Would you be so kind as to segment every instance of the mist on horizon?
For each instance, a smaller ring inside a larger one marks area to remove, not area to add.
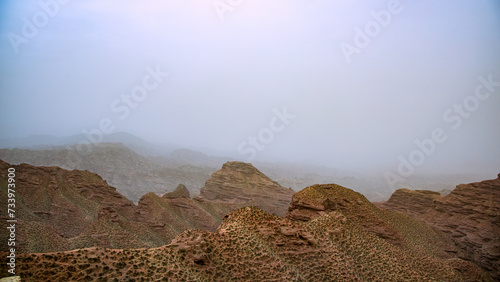
[[[371,1],[239,1],[149,1],[147,5],[134,1],[5,1],[1,4],[0,39],[0,138],[18,138],[33,135],[67,136],[85,133],[90,144],[97,136],[127,131],[150,142],[167,143],[232,157],[244,161],[283,161],[323,165],[344,170],[377,172],[397,180],[419,173],[452,173],[485,172],[493,176],[500,172],[500,34],[500,5],[495,1]]]

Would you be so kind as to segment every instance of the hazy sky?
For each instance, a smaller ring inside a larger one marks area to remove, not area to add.
[[[120,0],[58,0],[24,1],[11,0],[0,3],[0,138],[21,137],[35,134],[70,135],[103,128],[111,132],[127,131],[148,140],[174,143],[188,147],[206,147],[226,151],[244,160],[257,159],[308,161],[346,169],[397,170],[402,158],[413,160],[418,171],[462,171],[485,168],[500,173],[500,4],[496,1],[449,0],[445,1],[416,0],[386,1],[280,0],[175,0],[128,1]],[[434,138],[433,144],[424,142],[421,150],[415,141]]]

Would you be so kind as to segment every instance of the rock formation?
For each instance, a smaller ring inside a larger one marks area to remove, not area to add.
[[[307,188],[296,196],[289,212],[297,214],[303,209],[308,220],[304,216],[295,221],[292,216],[279,217],[255,207],[244,207],[229,213],[214,233],[200,230],[189,230],[180,234],[168,245],[157,248],[139,249],[122,249],[92,248],[48,254],[22,254],[18,257],[19,273],[24,281],[67,281],[74,280],[97,281],[158,280],[187,281],[341,281],[489,281],[488,277],[474,264],[455,257],[443,249],[453,245],[446,236],[442,236],[428,226],[402,213],[379,209],[366,201],[363,196],[348,189],[335,185],[324,185]],[[391,228],[401,240],[398,244],[372,231],[369,224],[372,219],[382,220],[384,225]],[[0,252],[0,263],[5,264],[6,255]]]
[[[206,181],[205,185],[201,190],[198,198],[221,203],[233,204],[239,207],[248,206],[256,206],[268,212],[281,216],[285,214],[294,192],[293,190],[283,187],[276,182],[272,180],[250,164],[241,162],[226,162],[221,169],[213,173],[211,177]]]
[[[190,198],[190,194],[188,189],[187,189],[185,185],[181,184],[179,184],[175,190],[171,192],[168,192],[163,195],[162,194],[162,198],[170,199],[183,198]]]
[[[6,171],[10,167],[15,168],[18,187],[16,194],[18,205],[17,216],[19,220],[19,236],[21,244],[17,250],[25,252],[54,252],[89,247],[127,248],[157,247],[167,244],[178,234],[189,229],[201,229],[214,232],[227,213],[242,206],[257,205],[271,212],[283,214],[285,202],[289,203],[293,192],[278,185],[249,164],[227,164],[220,170],[225,177],[221,188],[235,187],[230,197],[222,197],[222,201],[215,197],[211,200],[200,197],[192,199],[186,187],[181,183],[175,191],[167,193],[160,197],[154,193],[148,193],[142,196],[136,205],[119,193],[98,175],[87,171],[74,170],[70,171],[56,167],[37,167],[25,164],[12,166],[0,160],[0,183],[7,183]],[[218,173],[211,180],[207,181],[207,195],[213,195],[221,178]],[[7,198],[7,189],[2,189],[0,195],[3,199]],[[7,229],[1,229],[0,235],[8,236]],[[5,208],[7,201],[0,202],[0,208]],[[0,250],[8,250],[5,243]]]
[[[493,277],[500,280],[500,173],[499,178],[480,182],[458,185],[452,192],[445,196],[440,196],[432,193],[412,191],[405,189],[396,191],[387,203],[380,205],[386,208],[405,212],[416,218],[421,220],[443,232],[449,235],[461,251],[457,253],[462,258],[471,260],[490,272]]]
[[[120,194],[98,175],[87,171],[70,171],[55,167],[36,167],[24,164],[12,166],[0,160],[0,185],[6,187],[8,167],[16,169],[16,213],[18,220],[17,273],[25,281],[125,281],[129,280],[220,281],[236,280],[323,281],[353,280],[368,281],[490,281],[489,276],[475,264],[493,272],[498,263],[498,202],[500,179],[459,186],[446,197],[427,192],[400,191],[387,205],[400,210],[397,204],[413,197],[426,198],[404,208],[444,232],[436,229],[402,212],[378,208],[359,193],[335,184],[313,185],[295,194],[273,181],[249,164],[234,162],[227,163],[208,180],[200,196],[192,199],[181,184],[174,192],[161,196],[151,193],[145,194],[136,205]],[[0,265],[8,262],[5,244],[0,250]],[[275,214],[286,214],[282,203],[287,199],[291,200],[285,217]],[[0,268],[0,277],[7,276],[6,268]],[[7,199],[6,190],[1,189],[0,198]],[[2,238],[8,237],[5,230],[0,230]],[[462,249],[472,254],[463,257]],[[1,202],[0,209],[4,209],[7,202]],[[418,212],[419,204],[425,212]]]
[[[393,244],[402,244],[401,238],[397,232],[389,225],[388,225],[380,211],[361,194],[334,184],[318,184],[306,188],[294,195],[286,216],[291,219],[296,220],[308,221],[316,218],[326,213],[334,211],[341,211],[348,218],[353,221],[360,223],[364,230],[372,233],[382,238],[390,240]]]
[[[425,190],[421,190],[397,189],[386,203],[377,204],[383,207],[404,212],[410,215],[416,217],[425,214],[431,207],[432,209],[435,205],[434,201],[442,195],[438,192]]]
[[[201,229],[209,231],[214,231],[227,213],[234,209],[234,206],[221,203],[217,203],[182,197],[169,198],[165,197],[161,197],[153,193],[148,193],[142,197],[138,204],[137,209],[144,220],[151,223],[160,230],[167,228],[175,235],[180,233],[188,229]]]
[[[187,229],[196,228],[214,231],[222,220],[223,216],[233,209],[233,206],[190,199],[185,187],[180,186],[173,193],[177,196],[172,198],[166,197],[162,198],[153,193],[144,194],[137,206],[118,192],[98,175],[87,171],[74,170],[70,171],[56,167],[37,167],[25,164],[11,165],[0,160],[0,185],[7,187],[7,169],[12,166],[16,171],[16,216],[19,228],[17,234],[19,241],[17,250],[21,252],[54,252],[94,246],[113,248],[128,248],[157,247],[169,243],[174,236]],[[0,232],[1,238],[8,238],[7,229],[3,228]],[[1,189],[0,198],[7,199],[7,189]],[[0,201],[0,209],[6,210],[7,201]],[[9,247],[5,243],[0,250],[5,250]]]
[[[138,154],[120,143],[97,143],[92,146],[90,151],[83,156],[78,151],[79,146],[72,146],[41,150],[13,149],[0,149],[0,159],[12,164],[27,163],[36,166],[56,166],[70,170],[76,169],[89,171],[98,174],[112,186],[117,187],[117,191],[136,204],[145,193],[151,192],[162,194],[175,188],[178,183],[183,183],[189,187],[191,194],[198,194],[201,187],[215,169],[204,167],[193,166],[188,164],[176,167],[160,165]]]

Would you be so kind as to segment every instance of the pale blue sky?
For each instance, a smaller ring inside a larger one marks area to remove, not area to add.
[[[434,128],[443,128],[450,138],[426,159],[420,170],[479,168],[485,167],[498,172],[500,168],[500,87],[486,100],[455,130],[442,118],[445,112],[474,93],[479,77],[493,74],[495,81],[500,81],[500,5],[495,1],[429,1],[377,1],[269,0],[243,1],[219,18],[211,0],[176,0],[129,1],[117,0],[59,1],[68,3],[49,7],[54,17],[46,16],[47,23],[43,24],[45,10],[35,1],[6,1],[0,3],[0,137],[21,137],[35,134],[70,135],[97,128],[103,119],[110,119],[116,132],[125,130],[148,140],[175,143],[189,147],[208,147],[238,154],[237,147],[251,135],[257,135],[274,118],[273,109],[286,107],[296,117],[257,154],[257,158],[266,159],[307,160],[340,168],[393,169],[398,165],[398,156],[408,156],[416,147],[413,140],[429,138]],[[391,15],[390,22],[373,36],[370,43],[347,61],[340,47],[343,42],[354,46],[356,27],[363,30],[374,19],[372,13],[388,9],[388,5],[397,5],[399,13]],[[129,114],[121,120],[121,112],[112,109],[113,102],[142,84],[143,78],[148,75],[147,66],[170,74],[134,108],[129,107]],[[12,43],[13,34],[24,38],[25,18],[32,24],[35,15],[42,26],[22,44]]]

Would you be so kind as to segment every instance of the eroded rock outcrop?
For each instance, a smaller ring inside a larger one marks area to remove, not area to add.
[[[395,244],[401,244],[401,238],[395,230],[384,222],[383,218],[378,209],[361,194],[336,184],[317,184],[306,188],[294,195],[286,216],[287,217],[294,220],[308,221],[316,218],[326,213],[334,211],[342,212],[348,218],[361,224],[365,230],[390,241]]]
[[[146,193],[136,206],[119,194],[97,175],[83,171],[68,171],[58,168],[41,168],[24,165],[14,166],[19,173],[16,177],[24,188],[18,190],[20,210],[24,212],[22,220],[42,228],[47,234],[44,238],[66,247],[98,245],[98,248],[84,248],[71,251],[46,253],[17,254],[18,273],[24,281],[69,281],[128,280],[133,279],[187,281],[269,280],[284,281],[374,281],[489,281],[487,275],[473,263],[457,257],[457,248],[449,237],[405,213],[378,208],[359,193],[335,184],[309,186],[295,195],[284,218],[255,207],[243,207],[226,214],[226,209],[257,202],[263,206],[272,204],[268,198],[275,194],[287,196],[286,188],[274,185],[272,181],[249,164],[229,162],[207,186],[207,198],[161,197],[153,193]],[[58,235],[59,226],[52,227],[50,220],[58,212],[55,208],[68,210],[87,217],[75,217],[86,227],[76,236],[69,238]],[[6,184],[7,164],[0,161],[1,185]],[[0,264],[6,265],[7,254],[0,251]],[[488,211],[498,214],[495,204],[486,204]],[[221,195],[222,191],[232,191],[231,197],[209,197]],[[176,236],[169,245],[161,244],[169,236]],[[26,236],[24,242],[42,242]],[[250,193],[238,196],[246,186]],[[184,229],[195,227],[214,231]],[[8,275],[2,267],[0,277]],[[233,183],[231,175],[238,179]],[[466,189],[459,194],[468,194]]]
[[[190,194],[189,191],[184,184],[179,184],[174,191],[165,193],[166,194],[162,195],[162,198],[172,199],[181,198],[190,198]]]
[[[436,243],[447,244],[446,238],[441,237],[428,226],[402,213],[387,210],[379,211],[386,224],[392,226],[403,240],[404,244],[398,245],[363,229],[367,219],[359,220],[349,215],[349,205],[366,205],[363,200],[349,197],[338,201],[347,200],[347,209],[331,211],[324,209],[322,214],[309,221],[300,221],[274,215],[255,207],[244,207],[229,213],[214,233],[201,230],[188,230],[178,235],[169,245],[157,248],[117,250],[102,248],[93,248],[60,253],[21,255],[19,259],[19,273],[24,281],[116,280],[120,281],[133,279],[153,281],[159,280],[186,281],[401,281],[489,281],[487,276],[473,263],[452,257],[443,257],[438,254],[443,250],[432,248]],[[6,256],[0,253],[0,263],[4,262]],[[344,188],[347,196],[354,194]],[[375,213],[379,210],[371,206]]]
[[[17,252],[54,252],[95,246],[113,248],[130,248],[157,247],[167,244],[178,234],[186,229],[197,228],[214,231],[220,223],[224,215],[233,210],[233,206],[194,200],[189,198],[189,193],[183,185],[170,194],[162,198],[153,193],[148,193],[141,198],[137,206],[118,192],[98,175],[87,171],[74,170],[70,171],[57,167],[38,167],[26,164],[12,165],[0,160],[0,185],[7,187],[7,168],[14,168],[16,172],[16,217],[18,221],[18,239]],[[0,229],[0,237],[7,238],[8,229]],[[0,198],[7,199],[7,189],[1,189]],[[6,210],[7,201],[0,201],[0,209]],[[6,250],[7,244],[1,246],[0,250]]]
[[[73,239],[84,234],[88,235],[88,243],[92,244],[92,235],[101,232],[91,228],[99,219],[99,213],[104,216],[101,210],[112,211],[117,218],[123,218],[134,219],[136,215],[135,207],[132,202],[117,192],[115,188],[110,186],[99,176],[91,172],[74,170],[70,171],[56,167],[37,167],[25,164],[17,165],[10,165],[0,160],[0,183],[7,183],[7,171],[9,167],[15,169],[15,180],[16,216],[19,225],[18,232],[19,240],[18,251],[37,251],[41,252],[70,249],[75,246]],[[0,194],[1,199],[7,199],[6,189],[1,189]],[[113,233],[109,233],[109,239],[113,241]],[[0,203],[3,208],[7,201]]]
[[[57,147],[50,149],[31,150],[25,149],[0,149],[0,159],[12,164],[27,163],[36,166],[55,166],[70,170],[86,170],[98,174],[112,186],[117,188],[118,192],[136,204],[145,193],[152,192],[160,194],[174,189],[178,183],[183,183],[191,190],[191,194],[197,193],[214,169],[186,164],[181,166],[161,165],[151,159],[140,155],[121,143],[95,143],[84,157],[79,153],[80,148],[76,145],[65,147]]]
[[[207,180],[199,195],[198,199],[229,204],[233,204],[238,207],[249,206],[257,206],[268,212],[281,216],[285,214],[295,191],[283,187],[265,175],[249,163],[237,162],[226,162],[221,169],[213,173],[211,177]]]
[[[389,200],[381,205],[386,208],[405,212],[412,216],[425,222],[450,236],[458,247],[463,251],[457,254],[465,259],[470,259],[491,273],[496,279],[500,279],[500,173],[498,178],[474,183],[458,185],[450,194],[443,196],[404,189],[396,191]]]
[[[153,193],[148,193],[142,197],[138,204],[137,208],[143,220],[151,223],[157,227],[168,227],[175,235],[189,229],[201,229],[209,231],[214,231],[221,222],[224,216],[234,208],[233,206],[221,203],[217,203],[206,201],[201,201],[194,199],[182,197],[171,198],[161,197]]]
[[[435,207],[435,200],[441,196],[439,192],[424,190],[397,189],[388,201],[384,203],[380,203],[379,206],[394,210],[405,212],[410,215],[415,216],[419,216],[426,213],[430,209]]]

